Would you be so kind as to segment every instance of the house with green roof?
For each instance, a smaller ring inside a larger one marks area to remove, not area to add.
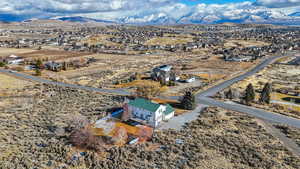
[[[174,117],[175,111],[171,105],[164,105],[152,102],[152,101],[146,99],[140,98],[138,98],[134,100],[131,100],[127,103],[124,106],[124,110],[127,111],[126,113],[130,114],[130,119],[134,120],[153,127],[157,127],[162,123],[160,122],[166,121]]]

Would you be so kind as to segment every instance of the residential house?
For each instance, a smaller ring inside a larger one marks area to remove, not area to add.
[[[53,61],[49,61],[51,62],[47,62],[45,65],[45,68],[49,70],[56,71],[60,71],[62,69],[62,65],[63,64],[59,63]]]
[[[151,75],[153,79],[159,81],[163,81],[165,83],[171,81],[175,81],[179,78],[177,78],[175,73],[172,70],[172,66],[170,65],[163,65],[158,67],[157,67],[152,70],[152,75]]]
[[[134,100],[131,100],[127,103],[124,106],[124,112],[130,115],[129,117],[130,119],[144,124],[153,127],[157,127],[162,123],[160,122],[166,121],[172,118],[175,114],[175,110],[169,105],[163,105],[152,102],[149,100],[144,99],[140,98],[138,98]]]
[[[21,57],[15,55],[11,55],[5,59],[5,62],[8,64],[16,65],[20,64],[24,62],[24,59]]]

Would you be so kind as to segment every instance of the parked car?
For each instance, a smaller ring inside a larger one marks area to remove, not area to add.
[[[195,77],[191,77],[191,78],[185,80],[186,83],[191,83],[195,81],[197,79]]]

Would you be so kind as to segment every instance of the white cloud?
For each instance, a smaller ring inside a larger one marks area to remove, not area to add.
[[[28,18],[32,17],[43,18],[58,16],[84,16],[98,19],[113,20],[120,20],[126,18],[132,22],[137,21],[141,22],[161,19],[162,21],[179,20],[207,21],[216,20],[235,20],[252,18],[267,19],[271,17],[274,18],[282,18],[291,13],[300,11],[300,6],[295,6],[300,4],[300,0],[257,0],[255,3],[247,1],[241,3],[219,4],[204,4],[204,3],[193,6],[189,6],[182,3],[178,0],[37,0],[0,0],[0,14],[11,14]]]
[[[40,1],[34,0],[1,0],[0,5],[0,13],[8,12],[17,14],[25,12],[32,13],[34,12],[49,13],[81,13],[104,12],[118,10],[132,10],[144,7],[145,8],[153,8],[168,4],[177,0],[38,0]]]

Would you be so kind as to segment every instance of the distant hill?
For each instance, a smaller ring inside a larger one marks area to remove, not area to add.
[[[80,22],[82,23],[93,22],[101,23],[112,24],[116,22],[111,21],[96,19],[84,17],[78,16],[73,16],[69,17],[59,17],[51,18],[49,19],[56,20],[64,21],[73,22]]]
[[[36,22],[40,20],[45,21],[67,22],[72,23],[78,24],[82,23],[105,24],[123,24],[146,25],[165,25],[188,24],[237,24],[250,23],[264,24],[287,25],[300,25],[300,12],[288,14],[279,11],[260,9],[254,9],[252,10],[242,10],[229,16],[225,15],[221,12],[222,13],[209,13],[201,11],[194,11],[187,14],[179,18],[175,18],[171,15],[165,12],[156,13],[150,12],[145,13],[131,16],[123,16],[116,18],[113,20],[98,19],[80,16],[59,16],[50,18],[21,20],[21,21],[26,22]],[[0,14],[0,21],[5,22],[9,21],[10,22],[19,21],[20,18],[13,15]]]

